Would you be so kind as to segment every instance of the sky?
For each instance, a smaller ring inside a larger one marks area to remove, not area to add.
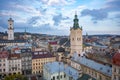
[[[77,13],[79,21],[79,25],[82,26],[83,30],[83,34],[89,33],[88,34],[88,35],[99,34],[115,34],[120,35],[120,0],[0,0],[0,32],[2,32],[7,31],[8,25],[8,20],[11,16],[14,21],[14,31],[17,32],[24,32],[26,28],[26,30],[27,32],[44,34],[61,35],[69,35],[70,33],[70,27],[73,27],[73,21],[75,13]]]

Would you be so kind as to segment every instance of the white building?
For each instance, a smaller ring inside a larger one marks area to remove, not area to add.
[[[9,74],[21,74],[21,67],[22,69],[21,63],[21,59],[20,54],[10,54],[8,59],[9,63],[8,66],[9,64]]]
[[[8,71],[8,66],[9,68],[8,63],[8,59],[7,61],[8,57],[8,52],[6,51],[1,51],[0,54],[0,78],[1,78],[6,75],[7,75]]]
[[[61,62],[50,62],[52,63],[48,63],[44,65],[43,72],[43,76],[44,80],[77,80],[79,78],[80,74],[77,70],[67,65],[65,65]]]
[[[13,22],[14,24],[14,20],[11,19],[13,18],[9,18],[8,23],[8,40],[14,40],[14,29],[13,24],[14,26]]]

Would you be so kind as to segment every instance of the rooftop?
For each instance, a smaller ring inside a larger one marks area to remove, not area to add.
[[[63,45],[67,40],[68,42],[68,38],[61,38],[59,42],[59,45]]]
[[[20,59],[20,54],[9,54],[9,59]]]
[[[65,52],[65,49],[63,47],[59,47],[57,50],[57,52]]]
[[[108,76],[111,76],[112,74],[112,67],[110,67],[110,66],[98,63],[92,60],[88,59],[84,56],[81,57],[80,55],[79,57],[77,53],[75,53],[72,58],[72,60],[77,62],[85,66],[89,67],[102,73]]]
[[[54,57],[51,53],[44,51],[36,51],[32,53],[32,59],[43,58],[49,58]]]
[[[25,43],[27,41],[25,40],[0,40],[0,43]]]
[[[81,77],[77,80],[97,80],[93,78],[90,78],[92,77],[86,74],[83,74],[82,77]]]
[[[112,62],[114,64],[120,66],[120,53],[116,53],[113,57]]]
[[[67,75],[71,77],[73,77],[74,80],[77,80],[79,76],[79,72],[75,69],[67,65],[65,65],[61,62],[50,62],[52,63],[48,63],[44,65],[44,69],[45,67],[47,71],[48,69],[48,72],[52,74],[60,72],[63,72]]]
[[[51,45],[57,45],[57,41],[49,41],[48,43]]]
[[[7,58],[9,53],[6,51],[1,51],[0,54],[0,58]]]

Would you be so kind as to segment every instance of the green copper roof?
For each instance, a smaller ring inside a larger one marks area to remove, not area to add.
[[[74,22],[73,27],[73,29],[78,29],[79,27],[82,31],[82,27],[79,26],[79,19],[77,18],[77,14],[75,14],[73,22]]]
[[[79,19],[78,19],[76,14],[75,13],[75,17],[73,21],[74,21],[73,28],[75,29],[79,28],[79,22],[78,24]]]

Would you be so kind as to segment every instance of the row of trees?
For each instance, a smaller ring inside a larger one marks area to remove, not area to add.
[[[14,74],[12,75],[7,75],[4,80],[28,80],[27,77],[24,76],[20,74]]]

